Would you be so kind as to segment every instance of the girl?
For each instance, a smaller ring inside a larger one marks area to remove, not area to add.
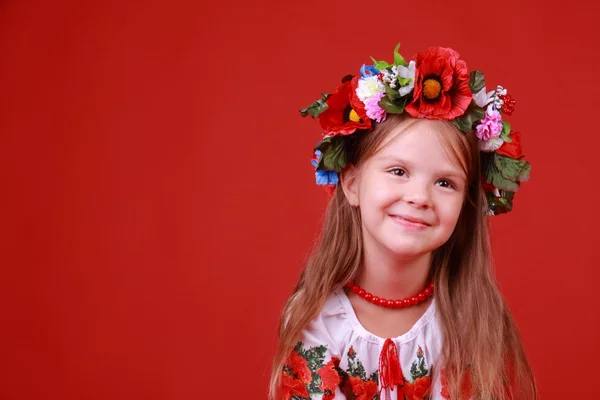
[[[345,76],[334,94],[326,95],[300,112],[318,119],[326,134],[316,148],[314,160],[317,183],[325,186],[333,197],[327,209],[322,234],[283,312],[280,324],[280,340],[269,391],[272,399],[454,399],[536,399],[538,394],[515,324],[493,277],[487,217],[510,211],[515,191],[529,176],[530,165],[522,158],[519,136],[502,117],[511,114],[514,102],[502,86],[487,93],[482,72],[468,72],[465,63],[452,48],[430,48],[407,63],[395,48],[393,65],[381,60],[362,68],[359,76]]]

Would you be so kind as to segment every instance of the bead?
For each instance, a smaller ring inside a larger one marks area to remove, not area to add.
[[[399,300],[390,300],[374,296],[363,289],[352,281],[346,283],[346,287],[364,299],[376,305],[391,308],[398,308],[407,307],[411,305],[415,305],[425,300],[429,297],[433,295],[434,284],[432,283],[422,291],[414,296]]]

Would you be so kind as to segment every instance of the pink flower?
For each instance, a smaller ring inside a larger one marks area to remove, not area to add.
[[[384,92],[379,92],[364,101],[366,113],[369,118],[374,120],[380,122],[385,119],[386,113],[378,104],[381,99],[384,95]]]
[[[490,107],[486,112],[486,116],[481,120],[479,125],[477,125],[476,130],[476,136],[481,140],[487,141],[488,140],[499,137],[501,133],[503,128],[501,115],[500,115],[499,111],[495,110]]]

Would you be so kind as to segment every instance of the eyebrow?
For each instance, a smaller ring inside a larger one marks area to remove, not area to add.
[[[387,156],[383,156],[375,157],[379,160],[383,162],[390,163],[405,165],[410,168],[413,167],[413,163],[396,156],[389,155]],[[443,169],[436,172],[438,175],[452,177],[461,179],[466,180],[466,175],[462,169],[450,168],[452,169]]]

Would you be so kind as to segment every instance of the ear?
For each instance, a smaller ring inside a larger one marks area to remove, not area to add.
[[[355,207],[359,206],[358,183],[359,185],[359,170],[355,165],[350,164],[340,172],[340,183],[342,187],[344,193],[348,201],[351,205]]]

